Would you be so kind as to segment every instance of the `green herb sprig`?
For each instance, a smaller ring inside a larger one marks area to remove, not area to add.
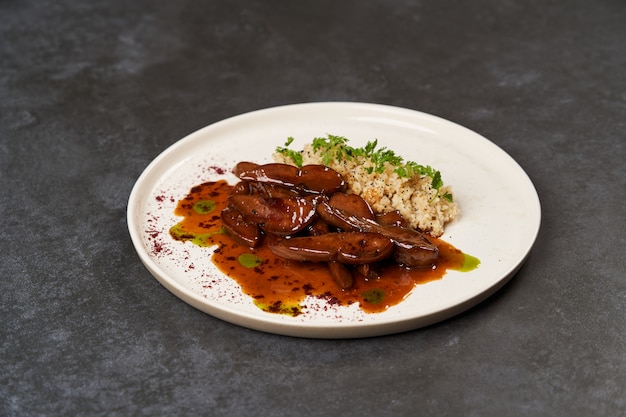
[[[303,161],[302,153],[288,148],[294,140],[293,136],[288,138],[283,147],[278,146],[274,152],[282,154],[287,157],[292,159],[295,164],[299,167],[302,167]]]
[[[352,160],[355,149],[347,144],[348,140],[344,137],[329,134],[326,138],[314,138],[312,142],[312,147],[315,152],[320,154],[324,165],[328,165],[332,160],[340,161],[345,160]]]
[[[430,202],[439,197],[453,203],[453,195],[448,192],[440,195],[440,190],[444,185],[440,171],[436,170],[430,166],[425,166],[412,161],[406,161],[393,151],[384,147],[378,148],[378,140],[368,141],[364,147],[356,148],[348,145],[348,138],[328,134],[326,138],[320,137],[314,138],[312,142],[313,151],[320,155],[324,166],[333,161],[352,160],[356,157],[363,157],[372,165],[363,167],[368,174],[377,173],[383,173],[389,164],[393,168],[393,172],[402,178],[410,178],[416,175],[431,177],[431,187],[438,191]],[[295,140],[290,136],[284,146],[276,148],[276,152],[282,154],[291,159],[299,168],[303,164],[302,153],[287,148]]]

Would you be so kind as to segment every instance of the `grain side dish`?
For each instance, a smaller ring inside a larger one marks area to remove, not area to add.
[[[324,138],[314,138],[312,143],[306,144],[300,152],[289,148],[294,138],[289,138],[283,147],[278,147],[273,155],[274,161],[300,167],[310,164],[320,164],[328,166],[338,172],[346,180],[348,192],[359,195],[369,203],[374,211],[382,213],[398,210],[411,227],[439,238],[444,232],[444,225],[453,220],[459,212],[459,208],[454,200],[451,187],[443,184],[440,172],[429,166],[421,165],[411,161],[406,161],[392,151],[378,145],[377,140],[368,142],[364,147],[356,148],[348,145],[348,139],[340,136],[328,135]]]

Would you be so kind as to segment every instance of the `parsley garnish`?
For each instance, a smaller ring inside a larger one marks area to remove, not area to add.
[[[444,185],[440,172],[429,166],[424,166],[412,161],[406,161],[400,156],[395,154],[395,152],[384,147],[377,148],[379,140],[368,141],[364,147],[356,148],[349,146],[347,138],[328,134],[326,138],[320,137],[312,139],[312,149],[320,155],[324,165],[328,165],[332,161],[351,160],[356,157],[362,157],[368,161],[370,165],[362,167],[368,174],[377,173],[383,173],[388,165],[393,167],[393,171],[401,178],[409,178],[415,175],[431,177],[431,187],[438,191],[430,201],[434,201],[438,196],[450,202],[454,201],[451,193],[447,192],[441,195],[439,191]],[[302,153],[287,148],[295,140],[290,136],[283,147],[277,147],[276,152],[291,158],[298,167],[303,166]]]
[[[353,149],[355,156],[362,156],[369,160],[372,166],[363,168],[370,174],[374,172],[379,173],[383,173],[386,167],[385,162],[393,166],[400,166],[403,160],[392,151],[384,147],[376,149],[378,142],[376,138],[374,141],[370,141],[362,148]]]
[[[317,153],[319,152],[321,156],[323,165],[328,165],[332,160],[341,161],[345,159],[351,160],[354,149],[347,144],[348,140],[344,137],[332,135],[328,134],[326,138],[314,138],[312,142],[313,150]]]
[[[303,163],[302,153],[289,149],[288,150],[288,146],[294,141],[294,137],[289,137],[285,143],[283,147],[277,147],[276,150],[277,153],[280,153],[292,159],[295,164],[299,167],[302,167]]]

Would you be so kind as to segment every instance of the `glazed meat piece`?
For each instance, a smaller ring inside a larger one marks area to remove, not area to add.
[[[288,186],[293,186],[299,170],[297,167],[291,165],[276,163],[272,163],[261,165],[249,162],[239,162],[233,170],[233,173],[242,180],[275,183]]]
[[[309,235],[313,236],[317,236],[331,232],[330,228],[327,223],[324,222],[317,217],[308,225],[306,230]]]
[[[328,269],[333,279],[336,283],[341,289],[347,289],[352,287],[354,281],[354,277],[352,272],[350,268],[344,264],[340,262],[335,261],[331,261],[327,263]]]
[[[348,264],[360,264],[380,261],[390,256],[394,248],[391,240],[377,233],[357,232],[344,232],[342,233],[329,233],[318,236],[295,237],[288,239],[278,239],[269,243],[270,250],[275,254],[287,259],[300,261],[323,262],[337,261]]]
[[[413,229],[395,226],[382,226],[385,228],[379,232],[391,239],[395,243],[394,258],[396,262],[409,268],[429,268],[434,265],[439,255],[437,246],[432,243],[425,235]]]
[[[261,239],[261,233],[257,224],[246,221],[242,214],[229,206],[221,211],[221,219],[223,227],[235,242],[243,246],[253,247],[257,246]]]
[[[250,195],[251,193],[250,181],[241,181],[234,185],[230,193],[230,195],[240,194],[241,195]]]
[[[232,171],[242,180],[274,183],[290,187],[295,187],[307,193],[328,194],[345,190],[346,184],[342,177],[335,171],[323,165],[306,165],[299,169],[295,166],[278,163],[271,163],[260,165],[248,162],[239,162]]]
[[[365,278],[368,279],[376,279],[380,278],[380,275],[378,270],[376,269],[375,264],[369,263],[371,264],[364,264],[358,265],[355,267],[355,271],[357,272]]]
[[[347,213],[374,220],[375,216],[371,207],[361,196],[354,194],[349,194],[341,192],[338,192],[329,197],[328,204],[334,208],[342,210]]]
[[[369,219],[347,213],[341,210],[332,207],[326,202],[321,202],[317,206],[317,212],[322,219],[331,225],[338,227],[344,230],[353,230],[364,232],[378,233],[392,240],[395,246],[393,256],[396,262],[409,268],[417,268],[432,267],[438,256],[438,248],[421,233],[413,229],[390,225],[382,225]]]
[[[329,167],[322,165],[305,165],[299,171],[295,186],[305,189],[308,192],[330,195],[336,192],[345,190],[346,184],[341,175]]]
[[[408,227],[408,223],[402,215],[398,210],[393,210],[395,211],[391,211],[383,213],[377,213],[375,217],[376,222],[382,225],[392,225],[402,227]]]
[[[301,195],[296,189],[279,184],[275,183],[264,182],[254,181],[246,181],[249,185],[249,194],[253,195],[257,194],[265,198],[286,198],[297,197]]]
[[[252,171],[260,167],[260,164],[255,163],[251,162],[243,161],[238,163],[237,163],[233,169],[232,168],[232,173],[236,176],[241,178],[242,173]]]
[[[349,267],[342,263],[337,261],[329,261],[327,264],[328,269],[335,283],[342,289],[349,289],[353,284],[354,279],[352,271]],[[307,234],[313,236],[320,236],[331,232],[330,227],[318,217],[306,228]]]
[[[315,205],[311,200],[303,197],[277,198],[266,198],[256,195],[246,195],[237,194],[229,196],[228,200],[229,206],[239,212],[248,222],[257,224],[264,232],[280,235],[288,235],[296,233],[305,228],[314,219],[315,213]]]

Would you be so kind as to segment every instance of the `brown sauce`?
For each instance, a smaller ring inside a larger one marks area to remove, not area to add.
[[[306,295],[321,298],[331,304],[348,305],[358,302],[361,310],[370,313],[378,313],[403,301],[415,286],[442,278],[448,270],[471,270],[478,266],[479,261],[440,239],[430,238],[439,249],[439,257],[434,268],[409,270],[392,262],[379,265],[380,278],[368,279],[356,273],[353,287],[342,291],[334,282],[324,263],[301,262],[286,260],[275,255],[263,244],[253,249],[238,245],[223,231],[220,218],[220,211],[227,206],[227,198],[232,188],[226,181],[207,182],[193,187],[187,196],[178,202],[175,214],[184,218],[170,229],[170,234],[174,239],[182,241],[188,240],[197,245],[210,247],[218,245],[212,256],[212,261],[221,272],[235,280],[241,287],[243,292],[253,298],[256,305],[266,311],[296,316],[301,313]]]

